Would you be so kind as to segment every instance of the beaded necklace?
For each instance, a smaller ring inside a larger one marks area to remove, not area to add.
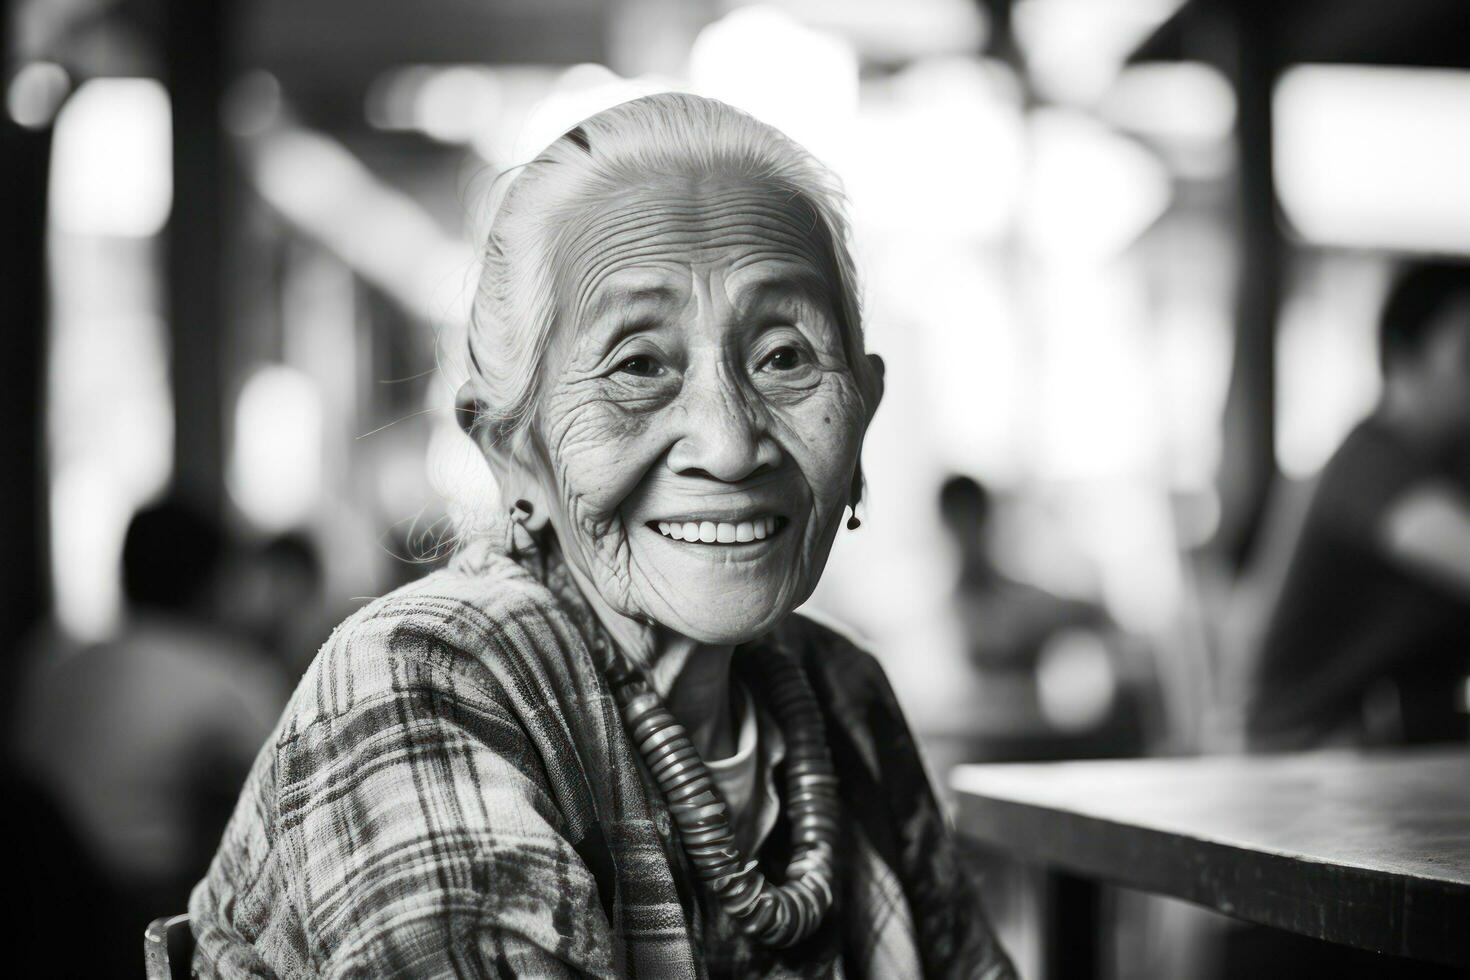
[[[758,870],[757,861],[746,862],[735,842],[726,803],[719,796],[711,775],[688,736],[641,672],[617,656],[607,673],[628,731],[664,796],[692,867],[741,931],[768,946],[789,947],[811,935],[832,906],[835,847],[838,825],[837,777],[826,745],[822,718],[806,678],[794,661],[778,652],[763,648],[752,651],[757,660],[757,674],[766,680],[771,703],[786,742],[786,795],[794,848],[784,884],[773,884]]]

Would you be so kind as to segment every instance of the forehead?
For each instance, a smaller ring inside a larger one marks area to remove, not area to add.
[[[757,181],[714,177],[662,179],[626,189],[585,206],[555,257],[560,298],[575,313],[585,315],[613,294],[658,299],[660,283],[687,279],[690,268],[723,265],[727,284],[783,284],[835,301],[835,279],[830,244],[815,210],[797,194]]]

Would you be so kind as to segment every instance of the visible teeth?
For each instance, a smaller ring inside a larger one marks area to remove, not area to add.
[[[777,518],[770,516],[737,523],[707,521],[667,522],[659,521],[656,525],[660,533],[675,540],[706,543],[744,543],[756,540],[763,540],[775,532]]]

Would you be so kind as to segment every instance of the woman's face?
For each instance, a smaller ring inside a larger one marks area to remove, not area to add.
[[[545,359],[546,381],[532,428],[530,468],[563,550],[614,612],[707,643],[743,642],[766,630],[809,596],[820,575],[851,493],[863,433],[877,401],[877,384],[860,385],[844,348],[828,249],[817,233],[814,213],[787,194],[749,181],[703,179],[663,181],[630,190],[589,210],[557,258],[561,326]]]

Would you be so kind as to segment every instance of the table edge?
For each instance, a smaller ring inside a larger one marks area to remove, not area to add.
[[[1470,887],[1466,884],[1350,865],[1340,865],[1178,832],[1134,825],[1048,805],[1010,800],[956,788],[959,831],[977,842],[1032,863],[1040,863],[1117,885],[1180,899],[1244,920],[1382,953],[1470,968],[1470,963]]]

